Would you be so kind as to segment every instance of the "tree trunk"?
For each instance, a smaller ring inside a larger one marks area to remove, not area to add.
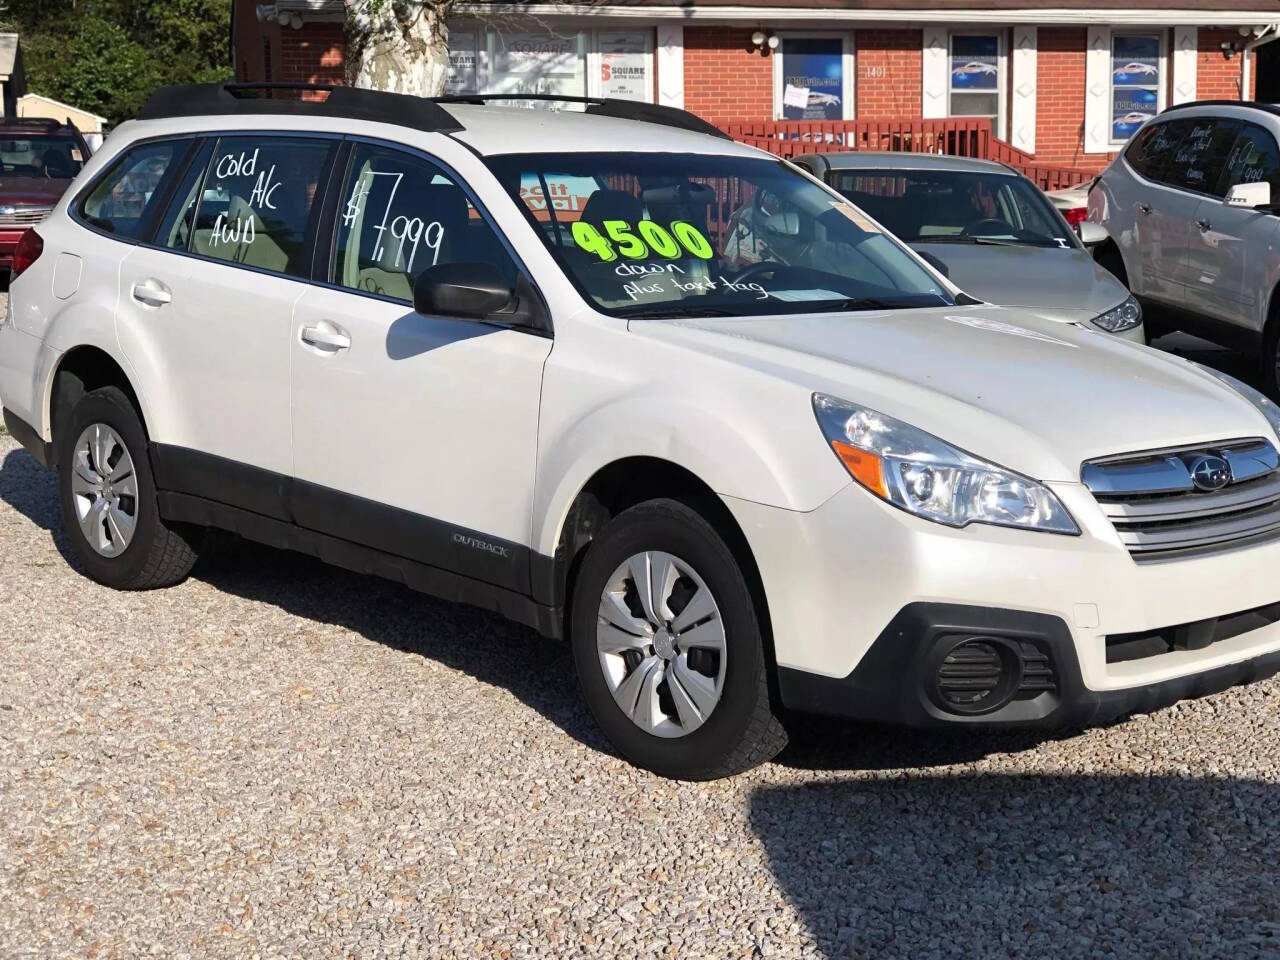
[[[357,87],[422,96],[437,96],[443,93],[449,62],[446,16],[452,0],[348,0],[345,67],[347,84]]]

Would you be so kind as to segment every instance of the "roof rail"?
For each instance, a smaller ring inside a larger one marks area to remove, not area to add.
[[[1215,107],[1220,106],[1254,108],[1280,116],[1280,105],[1256,101],[1242,100],[1217,100],[1203,100],[1186,102],[1166,107],[1163,113],[1198,107]]]
[[[502,93],[498,94],[461,94],[434,98],[434,102],[482,105],[490,101],[529,101],[586,104],[585,113],[595,115],[653,123],[732,140],[728,134],[693,113],[675,107],[623,99],[545,94]]]
[[[463,126],[450,114],[431,99],[339,85],[304,83],[229,83],[225,84],[194,84],[167,86],[156,89],[137,115],[142,120],[206,115],[307,114],[390,123],[431,132],[449,132],[462,130]],[[330,94],[322,102],[271,96],[276,91],[321,91]]]

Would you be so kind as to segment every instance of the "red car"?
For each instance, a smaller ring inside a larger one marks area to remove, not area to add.
[[[11,267],[14,253],[19,241],[28,228],[40,222],[54,206],[89,157],[88,145],[74,125],[49,119],[27,118],[6,118],[0,122],[0,276]]]

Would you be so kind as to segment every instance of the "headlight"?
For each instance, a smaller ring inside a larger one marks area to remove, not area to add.
[[[1123,332],[1134,328],[1142,322],[1142,311],[1138,302],[1131,294],[1119,305],[1093,318],[1091,322],[1095,325],[1111,333]]]
[[[1280,440],[1280,407],[1259,391],[1240,380],[1232,376],[1202,364],[1195,364],[1201,369],[1213,376],[1234,390],[1251,403],[1264,415],[1275,434]]]
[[[813,403],[820,427],[835,453],[851,475],[868,490],[901,509],[930,520],[958,528],[975,522],[1077,535],[1080,530],[1055,495],[1041,484],[976,458],[919,429],[869,409],[822,394],[814,394]]]

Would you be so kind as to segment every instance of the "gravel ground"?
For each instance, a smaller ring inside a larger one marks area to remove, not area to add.
[[[1063,739],[917,733],[807,720],[780,761],[728,782],[678,785],[638,772],[610,754],[579,700],[565,648],[491,616],[234,540],[184,584],[168,591],[123,595],[96,586],[67,564],[52,478],[6,436],[0,439],[0,957],[31,957],[663,956],[668,957],[1237,957],[1280,956],[1280,683],[1268,682]]]

